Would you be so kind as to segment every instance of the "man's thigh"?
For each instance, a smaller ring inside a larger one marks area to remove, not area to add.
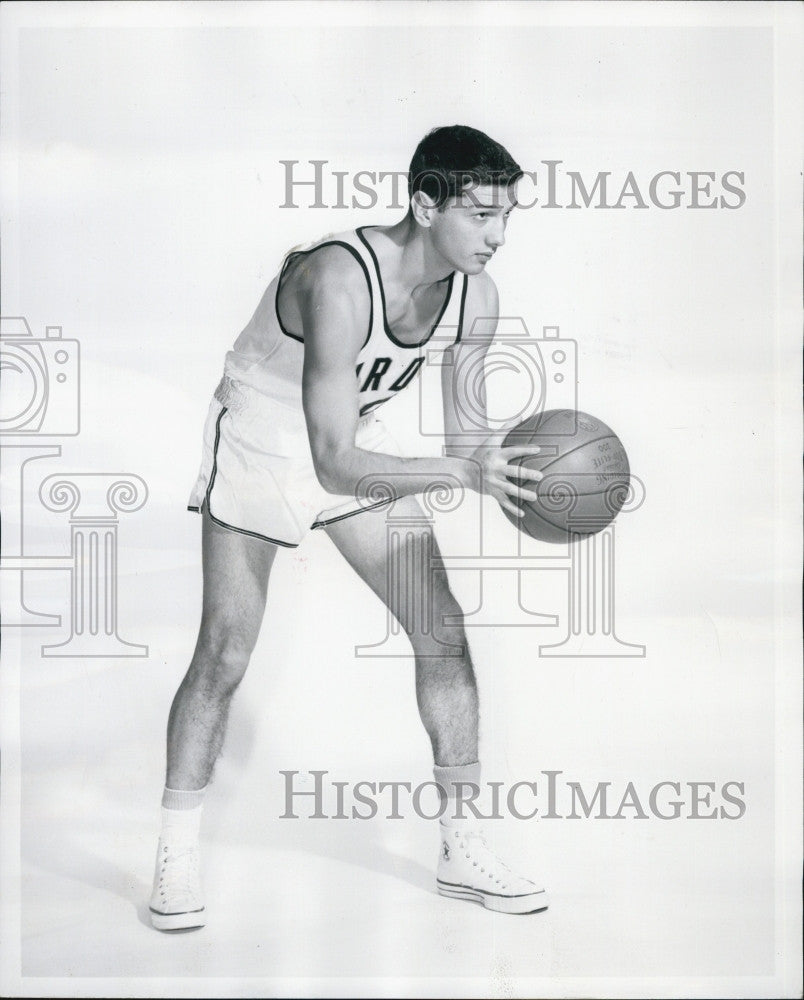
[[[275,544],[217,525],[204,509],[202,533],[203,600],[201,635],[219,640],[226,637],[236,636],[251,649],[256,642],[265,609],[268,581],[277,549]]]
[[[369,510],[329,525],[325,529],[337,548],[359,575],[390,609],[409,636],[432,635],[443,630],[445,617],[460,614],[460,609],[451,594],[439,547],[430,523],[415,497],[404,497],[394,503],[391,509]]]

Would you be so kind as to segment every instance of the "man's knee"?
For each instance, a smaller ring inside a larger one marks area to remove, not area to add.
[[[244,676],[249,663],[254,643],[251,637],[244,635],[242,631],[224,622],[202,623],[192,667],[193,671],[201,678],[206,688],[212,693],[223,696],[232,694]]]
[[[423,608],[419,629],[415,627],[408,633],[415,650],[426,652],[431,647],[441,650],[446,646],[452,647],[457,655],[464,655],[467,650],[463,621],[464,616],[462,607],[451,591],[447,584],[443,583],[431,589],[427,608]]]

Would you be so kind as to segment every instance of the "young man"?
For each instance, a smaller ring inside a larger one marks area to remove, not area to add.
[[[484,269],[502,244],[521,170],[503,147],[475,129],[457,125],[433,130],[420,142],[409,168],[410,208],[404,219],[391,227],[366,227],[323,240],[306,250],[291,252],[226,359],[224,375],[211,404],[205,431],[205,456],[190,506],[203,515],[203,612],[195,654],[173,702],[168,725],[166,787],[151,910],[152,922],[160,931],[201,926],[206,921],[198,871],[198,837],[203,797],[223,741],[230,702],[247,666],[262,623],[271,568],[278,549],[297,546],[309,529],[323,528],[346,559],[385,603],[407,631],[415,655],[417,704],[432,745],[435,778],[446,796],[436,885],[441,894],[480,901],[488,908],[521,914],[546,908],[545,891],[513,873],[494,856],[471,819],[456,819],[454,806],[462,782],[479,784],[477,691],[459,606],[450,590],[435,538],[424,525],[393,555],[387,551],[386,515],[391,494],[395,516],[422,514],[414,496],[445,480],[496,498],[505,509],[519,514],[518,500],[534,498],[525,483],[542,475],[512,462],[534,448],[500,448],[490,437],[468,443],[457,415],[471,391],[474,408],[479,394],[450,374],[459,371],[463,337],[471,330],[473,356],[492,342],[498,311],[496,287]],[[441,458],[400,458],[374,411],[412,382],[423,364],[427,342],[440,330],[449,332],[454,356],[443,380],[446,456]],[[422,562],[405,548],[427,553],[431,572],[412,570]],[[427,603],[431,625],[425,628],[414,610]]]

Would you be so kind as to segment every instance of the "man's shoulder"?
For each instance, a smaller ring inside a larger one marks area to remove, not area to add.
[[[468,276],[467,283],[465,305],[465,311],[477,316],[482,315],[487,316],[496,315],[499,305],[499,297],[496,284],[491,276],[484,271],[476,275]]]
[[[472,341],[475,345],[481,340],[490,342],[495,333],[499,312],[499,299],[495,282],[485,271],[478,274],[467,276],[466,290],[461,315],[461,331],[458,341]]]
[[[353,291],[366,286],[366,268],[357,250],[346,240],[336,237],[329,237],[309,249],[301,252],[293,261],[293,269],[301,287],[308,288],[326,286],[341,287],[345,290]]]

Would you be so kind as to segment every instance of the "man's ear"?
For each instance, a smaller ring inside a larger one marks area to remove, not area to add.
[[[436,203],[431,197],[421,190],[419,190],[412,195],[410,203],[410,210],[416,222],[424,228],[430,228],[432,224],[432,218],[437,210]]]

